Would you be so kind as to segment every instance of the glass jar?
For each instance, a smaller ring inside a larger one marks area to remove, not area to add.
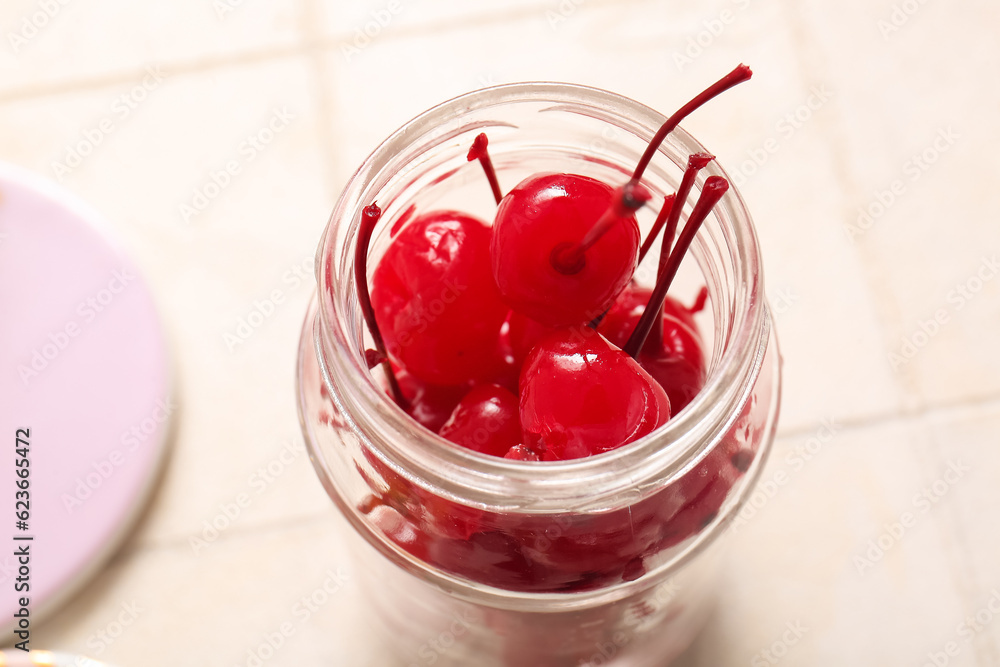
[[[753,487],[773,439],[780,398],[780,360],[764,294],[759,249],[749,213],[735,188],[730,190],[700,230],[675,285],[683,292],[707,286],[710,306],[698,320],[706,345],[708,381],[694,400],[660,429],[636,442],[590,458],[556,462],[521,462],[486,456],[452,444],[420,426],[386,395],[385,378],[367,368],[364,351],[373,346],[358,303],[354,274],[354,254],[362,208],[377,200],[384,211],[369,252],[369,275],[395,233],[415,212],[448,207],[492,220],[495,207],[480,167],[465,157],[476,134],[486,131],[501,184],[508,189],[528,175],[545,171],[584,174],[614,185],[624,183],[664,116],[636,102],[602,90],[564,84],[528,83],[493,87],[453,99],[419,116],[392,135],[367,159],[348,184],[332,214],[317,254],[318,293],[304,323],[298,363],[300,420],[316,471],[356,542],[358,576],[397,665],[516,667],[579,665],[663,666],[690,643],[708,615],[725,533]],[[706,149],[680,128],[667,138],[642,180],[657,201],[676,190],[689,154]],[[701,172],[696,190],[708,175],[726,175],[714,162]],[[644,209],[638,219],[644,234],[656,211]],[[637,280],[651,283],[651,270],[639,269]]]

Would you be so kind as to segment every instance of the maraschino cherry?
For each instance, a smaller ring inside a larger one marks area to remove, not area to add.
[[[635,268],[640,238],[639,229],[633,211],[649,199],[649,192],[637,185],[631,193],[619,192],[598,180],[583,176],[549,173],[533,176],[523,181],[504,197],[497,212],[491,247],[493,275],[506,302],[516,311],[549,326],[565,326],[592,319],[605,310],[629,280]],[[603,221],[610,229],[589,243],[586,253],[573,254],[573,247],[583,247],[588,233]]]
[[[688,403],[704,382],[704,358],[691,312],[670,301],[665,293],[701,222],[729,186],[721,177],[709,178],[675,246],[673,240],[685,200],[698,172],[713,156],[695,153],[676,196],[668,196],[642,249],[634,212],[652,197],[640,181],[658,146],[683,118],[710,99],[752,76],[742,65],[679,109],[655,134],[627,183],[617,188],[584,175],[548,173],[532,175],[503,196],[489,155],[485,133],[478,136],[467,156],[482,163],[499,206],[493,227],[459,211],[406,212],[393,230],[395,236],[374,273],[369,305],[361,284],[377,206],[365,210],[356,265],[363,309],[377,346],[365,354],[369,366],[383,364],[395,400],[420,422],[451,440],[478,451],[519,460],[560,460],[609,451],[646,435]],[[657,283],[651,291],[630,286],[636,263],[665,226]],[[502,427],[477,439],[487,421],[499,415]],[[519,391],[519,434],[513,418],[516,396],[509,389]],[[511,380],[521,365],[518,387]],[[612,342],[594,331],[598,327]]]
[[[413,419],[429,430],[437,433],[447,421],[458,404],[468,392],[468,385],[435,385],[426,383],[416,378],[404,369],[394,368],[396,378],[401,392],[406,402],[404,407]]]
[[[668,296],[665,304],[658,336],[648,336],[636,360],[666,390],[674,414],[683,409],[701,389],[705,380],[705,360],[700,336],[691,316],[694,306],[690,309]],[[626,288],[601,322],[597,330],[616,346],[623,347],[643,314],[652,294],[652,289],[632,284]]]
[[[500,329],[509,310],[501,300],[489,268],[490,228],[480,220],[458,211],[433,211],[418,216],[408,223],[393,240],[375,271],[372,281],[371,300],[389,357],[418,379],[434,385],[456,385],[490,379],[500,362],[498,347]]]
[[[535,174],[504,196],[489,157],[486,135],[478,136],[467,157],[482,163],[499,206],[494,227],[456,210],[421,213],[413,205],[394,219],[393,239],[373,275],[371,296],[367,285],[367,249],[381,212],[375,204],[364,210],[355,257],[355,275],[361,307],[376,347],[363,353],[367,367],[383,366],[394,400],[419,423],[462,447],[517,462],[554,461],[599,455],[647,436],[690,402],[705,380],[705,360],[694,316],[706,303],[705,288],[689,308],[665,294],[699,227],[729,186],[721,177],[708,177],[680,235],[676,230],[698,172],[712,156],[694,154],[676,194],[667,196],[648,237],[641,245],[633,211],[650,197],[639,181],[662,140],[685,115],[721,91],[751,76],[742,65],[672,116],[655,135],[628,182],[619,188],[575,174]],[[736,427],[691,470],[666,487],[609,512],[566,514],[555,532],[551,516],[490,511],[449,499],[402,472],[365,447],[358,471],[372,492],[358,507],[399,548],[446,571],[504,589],[546,592],[582,591],[642,577],[662,551],[685,540],[715,520],[731,488],[754,459],[753,438],[738,433],[751,428],[749,403]],[[650,290],[632,282],[632,272],[663,231],[656,284]]]
[[[520,385],[520,414],[525,446],[545,460],[561,460],[584,457],[612,450],[642,437],[666,422],[670,416],[670,402],[664,390],[630,357],[599,334],[587,328],[569,328],[560,330],[542,339],[530,353],[522,369]]]
[[[447,422],[439,429],[439,435],[471,450],[503,458],[513,448],[521,444],[522,438],[519,416],[519,406],[517,396],[501,386],[493,384],[483,384],[474,388],[458,403]]]
[[[639,241],[638,227],[633,213],[651,197],[640,183],[643,174],[663,140],[690,113],[727,89],[749,79],[753,72],[745,65],[741,65],[684,105],[663,124],[651,140],[628,182],[617,189],[585,176],[570,174],[540,174],[525,179],[502,199],[495,219],[491,249],[493,273],[503,298],[516,310],[547,326],[566,326],[595,319],[601,315],[630,280],[638,259]],[[483,160],[488,176],[493,167]]]
[[[728,191],[729,183],[726,179],[719,176],[711,176],[705,181],[698,199],[675,245],[671,250],[668,259],[661,261],[657,281],[646,307],[624,347],[622,349],[631,356],[635,357],[643,346],[652,329],[659,319],[668,290],[698,230],[721,198]]]

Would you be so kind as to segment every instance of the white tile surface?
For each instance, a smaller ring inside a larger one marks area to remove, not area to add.
[[[94,654],[119,665],[246,664],[249,652],[291,616],[294,602],[323,584],[328,569],[350,568],[332,510],[301,448],[293,398],[295,346],[310,289],[295,271],[306,273],[328,211],[347,177],[376,144],[404,121],[446,98],[493,83],[550,78],[612,89],[667,112],[742,60],[755,67],[755,79],[684,123],[734,174],[757,222],[785,363],[782,437],[765,477],[784,470],[790,480],[732,540],[733,553],[712,624],[680,665],[752,665],[796,621],[809,628],[780,661],[784,666],[922,664],[953,639],[962,649],[949,665],[1000,664],[1000,619],[965,640],[957,626],[984,608],[1000,582],[998,542],[987,518],[1000,501],[993,479],[1000,385],[1000,279],[990,279],[960,309],[952,292],[1000,249],[996,226],[1000,98],[987,75],[998,64],[997,7],[983,0],[925,4],[885,39],[877,22],[891,19],[895,2],[755,2],[720,0],[688,6],[645,0],[617,3],[598,0],[491,2],[241,2],[220,17],[213,3],[67,3],[16,53],[8,37],[40,8],[39,0],[13,0],[0,7],[0,133],[5,159],[49,175],[106,120],[112,128],[62,183],[103,211],[148,276],[173,342],[182,409],[163,480],[129,544],[100,575],[35,634],[38,644]],[[362,594],[350,582],[268,660],[267,665],[383,665],[357,612]],[[918,522],[862,575],[853,559],[907,510]],[[284,300],[247,341],[230,351],[224,336],[276,289]],[[179,209],[233,160],[241,169],[203,211],[186,222]],[[915,506],[913,497],[959,460],[972,468],[926,513]],[[950,126],[959,138],[916,180],[906,162]],[[948,321],[895,370],[889,356],[942,308]],[[857,216],[897,179],[905,182],[894,203],[861,234],[848,234]],[[785,457],[820,430],[822,419],[839,424],[836,436],[800,469]],[[243,493],[251,500],[229,527],[196,554],[191,543]],[[251,161],[240,145],[267,126],[277,109],[294,116]],[[106,649],[94,638],[134,600],[143,611]],[[368,27],[373,34],[362,49],[356,39]],[[260,483],[269,464],[274,480]]]
[[[10,94],[22,89],[42,89],[70,85],[78,81],[115,77],[143,69],[148,63],[193,62],[231,57],[235,52],[287,50],[299,44],[301,23],[298,3],[264,3],[222,0],[218,3],[193,0],[150,5],[119,1],[92,3],[71,1],[10,0],[4,7],[2,22],[4,38],[0,56],[0,67],[4,72],[0,94]]]
[[[236,66],[199,74],[169,75],[129,117],[120,120],[110,109],[122,89],[117,86],[10,103],[0,109],[7,127],[23,128],[27,139],[10,158],[55,178],[52,165],[105,117],[114,118],[115,128],[64,180],[64,184],[95,205],[120,232],[153,286],[172,341],[181,408],[174,451],[149,520],[139,529],[150,540],[189,536],[239,494],[248,492],[255,500],[240,521],[243,526],[311,513],[328,506],[302,447],[293,395],[295,350],[307,301],[312,291],[312,257],[331,204],[326,190],[322,152],[315,139],[317,122],[310,70],[303,58],[289,58],[253,66]],[[194,207],[195,190],[205,191],[231,161],[240,169],[204,210],[185,220],[179,209],[182,203]],[[257,151],[246,139],[267,129],[276,112],[292,116],[287,125]],[[268,316],[243,342],[234,342],[241,322],[257,310]],[[257,469],[269,465],[280,472],[275,482],[262,484]]]
[[[723,4],[713,13],[673,16],[662,3],[639,3],[632,13],[604,5],[571,15],[553,30],[536,16],[520,16],[471,31],[456,30],[427,44],[421,34],[375,44],[349,64],[331,55],[338,85],[338,126],[332,132],[343,137],[345,161],[356,165],[383,136],[428,106],[471,87],[497,63],[491,55],[515,39],[539,44],[504,58],[498,82],[537,79],[571,80],[624,92],[668,113],[742,60],[752,64],[757,73],[751,81],[699,111],[684,125],[703,141],[731,171],[754,214],[761,236],[770,296],[781,309],[778,325],[785,356],[788,386],[783,425],[794,428],[807,426],[828,415],[856,420],[901,409],[898,381],[886,364],[878,310],[855,250],[843,233],[839,212],[846,191],[837,182],[833,143],[826,132],[836,119],[824,98],[837,95],[821,78],[803,78],[794,60],[794,43],[782,13],[773,4],[759,14],[739,13]],[[687,45],[689,31],[718,19],[724,9],[732,22],[700,54]],[[618,58],[622,68],[579,68],[589,58]],[[369,81],[381,82],[363,106],[351,99]],[[805,121],[785,119],[810,103],[818,107]],[[816,349],[836,349],[850,345],[852,355],[814,354]],[[652,35],[649,25],[671,25],[668,35]],[[753,36],[769,30],[777,34],[765,44]],[[660,86],[652,72],[662,70]],[[747,162],[756,156],[763,166]],[[627,46],[620,35],[631,35]],[[658,38],[663,46],[652,51]],[[456,47],[464,57],[454,58]]]
[[[260,653],[260,647],[277,632],[287,635],[275,651],[271,664],[320,664],[317,659],[335,647],[346,664],[356,664],[355,655],[364,648],[362,643],[350,644],[339,639],[357,634],[357,621],[351,609],[359,602],[351,567],[328,518],[283,529],[259,532],[252,535],[227,535],[196,557],[184,545],[131,552],[126,559],[112,565],[36,635],[37,644],[88,654],[117,665],[144,664],[247,664],[250,650]],[[135,619],[119,632],[114,626],[126,605]],[[327,595],[317,595],[312,611],[299,601],[305,596],[310,598],[321,588]],[[112,641],[102,640],[101,629],[111,636]]]
[[[760,496],[744,514],[746,520],[731,541],[732,556],[713,623],[680,664],[686,665],[745,664],[766,658],[761,652],[783,638],[788,622],[806,629],[781,661],[789,665],[842,664],[920,664],[926,652],[940,650],[964,615],[963,600],[953,567],[957,539],[951,527],[953,497],[946,493],[935,504],[913,498],[947,471],[948,465],[937,461],[934,443],[922,426],[896,422],[862,429],[836,427],[827,443],[809,448],[808,441],[821,432],[780,440],[763,478]],[[968,650],[956,664],[977,664]]]
[[[992,153],[1000,138],[994,115],[1000,101],[996,87],[979,83],[980,74],[997,66],[1000,55],[986,44],[1000,16],[995,5],[963,2],[949,6],[917,3],[918,11],[893,15],[893,3],[848,2],[835,7],[810,2],[793,5],[811,37],[805,59],[842,92],[833,103],[842,121],[831,132],[844,149],[838,155],[848,192],[841,215],[844,226],[855,231],[854,242],[865,266],[864,274],[882,310],[885,325],[884,354],[891,369],[890,353],[902,354],[906,340],[914,347],[894,372],[923,404],[939,404],[995,396],[1000,386],[991,333],[1000,325],[999,286],[994,269],[983,270],[992,277],[981,286],[975,273],[1000,250],[1000,237],[984,212],[1000,205],[1000,197],[991,185],[1000,174]],[[925,337],[921,326],[939,313],[944,324],[933,336]],[[873,218],[859,225],[860,209],[868,209]],[[859,76],[858,61],[869,63],[867,76]],[[971,280],[969,299],[957,290]],[[843,46],[850,39],[852,58],[845,57]]]
[[[980,664],[996,664],[1000,659],[1000,619],[996,617],[1000,603],[993,599],[1000,590],[1000,542],[987,517],[992,516],[1000,505],[995,489],[995,472],[998,458],[995,447],[995,437],[1000,425],[1000,407],[995,402],[982,406],[957,409],[930,422],[930,433],[937,445],[936,457],[939,466],[949,461],[960,462],[970,469],[960,482],[949,489],[947,510],[951,521],[950,529],[955,537],[952,552],[957,581],[961,588],[963,603],[963,612],[956,624],[972,619],[966,626],[972,630],[971,649],[979,656]],[[970,633],[965,632],[962,638],[967,640]]]
[[[562,10],[558,4],[541,0],[483,0],[476,3],[462,2],[458,0],[439,0],[435,2],[424,2],[420,0],[365,0],[358,2],[344,3],[333,0],[313,0],[322,19],[317,27],[323,35],[337,41],[337,50],[346,61],[351,61],[369,46],[380,40],[391,40],[400,33],[429,33],[453,26],[465,27],[475,23],[491,23],[515,15],[540,17],[548,23],[558,26],[561,19],[576,13],[572,10],[581,3],[568,3]]]

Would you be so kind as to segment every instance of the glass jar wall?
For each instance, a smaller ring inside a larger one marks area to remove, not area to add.
[[[582,174],[615,185],[624,182],[664,117],[638,103],[607,92],[572,85],[539,83],[502,86],[471,93],[430,110],[396,132],[366,160],[348,185],[334,211],[317,253],[318,292],[305,322],[299,354],[299,400],[302,425],[318,474],[357,545],[357,567],[375,616],[401,665],[662,665],[689,644],[706,617],[727,527],[752,488],[772,440],[779,407],[780,361],[764,297],[760,255],[750,216],[735,189],[730,190],[700,231],[671,293],[689,295],[707,286],[710,306],[697,322],[706,343],[708,379],[700,394],[664,426],[638,441],[597,456],[561,462],[524,462],[489,457],[451,444],[415,422],[386,395],[384,378],[368,369],[363,351],[372,346],[358,302],[353,260],[362,208],[377,200],[384,211],[369,252],[369,273],[386,249],[393,232],[416,212],[455,208],[491,221],[495,205],[479,167],[465,158],[474,137],[485,130],[501,184],[509,188],[528,175],[548,171]],[[642,180],[658,201],[676,189],[689,154],[706,149],[680,129],[669,136]],[[714,162],[702,172],[698,187],[708,175],[726,175]],[[643,211],[638,219],[644,231],[653,223],[654,211]],[[651,283],[650,271],[639,268],[637,281]]]

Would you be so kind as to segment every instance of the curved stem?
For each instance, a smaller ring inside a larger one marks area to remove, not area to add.
[[[699,291],[693,304],[687,309],[690,314],[693,315],[702,311],[706,305],[709,293],[706,286],[703,286]]]
[[[676,112],[662,125],[651,140],[633,173],[631,181],[639,181],[653,156],[668,134],[675,129],[682,120],[695,110],[728,89],[751,78],[752,72],[748,66],[741,64],[731,72],[695,97]]]
[[[467,155],[467,161],[479,160],[488,180],[496,202],[498,205],[503,197],[500,187],[495,169],[488,151],[488,139],[486,133],[480,133],[474,140],[472,145]]]
[[[698,172],[716,158],[712,155],[707,153],[696,153],[689,156],[688,164],[676,194],[676,201],[686,202],[693,186]],[[672,208],[666,224],[658,266],[657,279],[658,279],[670,254],[670,250],[675,236],[684,204]]]
[[[660,318],[660,313],[668,290],[679,268],[681,262],[692,242],[699,228],[717,203],[729,188],[728,180],[718,176],[711,176],[706,180],[698,200],[666,263],[662,272],[658,277],[657,282],[643,313],[623,349],[626,353],[635,358],[645,342],[656,319]]]
[[[651,229],[640,249],[637,264],[641,264],[667,220],[671,212],[676,199],[676,194],[671,194],[666,197],[663,204]]]
[[[368,252],[374,229],[381,217],[382,212],[375,202],[363,209],[357,244],[355,248],[354,275],[359,300],[363,316],[374,341],[377,356],[365,353],[366,361],[370,365],[377,358],[384,369],[393,399],[405,410],[409,405],[403,396],[386,351],[385,343],[376,320],[371,300],[367,277],[367,266]]]
[[[585,265],[585,253],[618,222],[643,206],[652,196],[642,184],[629,182],[615,190],[611,204],[579,243],[565,243],[555,246],[550,255],[550,262],[557,271],[566,275],[572,275],[580,272]]]
[[[696,178],[698,172],[706,166],[714,159],[713,155],[706,153],[696,153],[689,156],[688,164],[677,192],[668,211],[665,207],[660,213],[651,231],[644,248],[651,246],[660,227],[667,225],[662,239],[656,279],[660,279],[671,250],[683,205],[672,206],[677,201],[683,202],[687,200]],[[655,318],[649,334],[648,340],[653,349],[657,349],[662,345],[663,337],[663,304],[660,308],[660,316]],[[667,216],[663,215],[667,210]]]

